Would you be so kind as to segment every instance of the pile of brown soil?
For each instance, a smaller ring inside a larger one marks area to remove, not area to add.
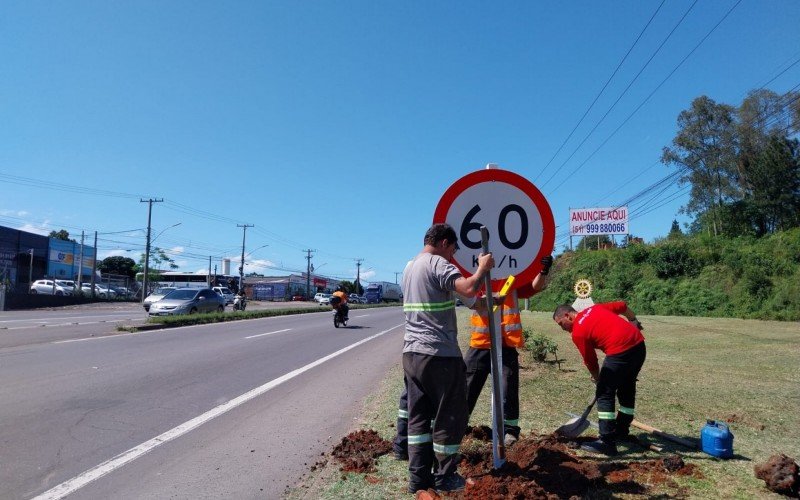
[[[800,486],[799,467],[795,460],[783,454],[780,454],[771,456],[765,463],[754,465],[755,476],[765,481],[767,488],[774,492],[793,497],[800,497]]]
[[[357,472],[364,473],[376,471],[376,461],[377,457],[389,453],[392,448],[391,443],[383,438],[374,430],[359,430],[351,433],[344,437],[340,443],[334,448],[332,455],[342,463],[341,471],[346,472]]]
[[[677,484],[671,478],[675,476],[703,477],[693,464],[686,464],[678,455],[642,462],[624,462],[576,456],[573,450],[579,444],[553,435],[543,436],[530,435],[522,438],[507,450],[505,466],[498,470],[493,469],[490,428],[484,426],[469,428],[462,450],[463,459],[459,465],[459,472],[469,480],[463,492],[447,495],[447,498],[503,498],[528,499],[580,497],[593,494],[649,494],[651,488],[657,486],[677,488]],[[342,463],[341,471],[366,473],[375,471],[375,458],[391,451],[391,443],[383,439],[373,430],[349,433],[334,449],[332,455]],[[417,498],[440,498],[434,490],[417,493]],[[370,475],[365,480],[372,483]]]

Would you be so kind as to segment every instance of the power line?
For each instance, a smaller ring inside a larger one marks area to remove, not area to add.
[[[570,155],[543,184],[542,188],[548,184],[563,167],[567,164],[605,119],[627,93],[633,84],[637,81],[639,77],[645,70],[689,14],[699,0],[695,0],[652,54],[630,82],[591,130],[586,135]]]
[[[714,26],[676,66],[672,70],[659,84],[624,120],[599,146],[560,183],[549,192],[552,194],[559,188],[581,168],[614,136],[652,97],[674,74],[720,25],[743,0],[738,0]]]
[[[610,83],[628,57],[664,4],[666,0],[662,0],[661,4],[657,8],[640,32],[611,75],[607,80],[592,102],[588,107],[579,120],[544,167],[534,179],[534,183],[538,178],[549,166],[566,144],[583,121]]]

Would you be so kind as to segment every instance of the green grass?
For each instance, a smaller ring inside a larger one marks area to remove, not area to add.
[[[662,454],[621,446],[624,453],[616,459],[626,461],[651,459],[677,452],[689,463],[697,464],[705,477],[701,479],[675,479],[693,498],[780,498],[767,491],[753,473],[753,465],[764,461],[773,454],[782,453],[800,460],[800,325],[796,322],[784,322],[713,318],[641,316],[649,354],[639,378],[637,402],[637,420],[678,436],[697,439],[706,419],[728,420],[734,436],[735,459],[721,460],[633,429],[639,435],[665,447]],[[569,418],[564,412],[581,413],[595,389],[568,334],[558,328],[549,314],[524,311],[522,317],[524,327],[547,336],[558,344],[561,369],[553,362],[533,363],[528,353],[521,353],[521,425],[524,433],[548,434]],[[411,498],[405,491],[407,480],[406,462],[397,462],[388,456],[381,458],[371,484],[364,475],[352,474],[342,477],[334,460],[304,479],[303,485],[291,491],[286,498]],[[376,429],[386,439],[393,439],[398,397],[402,387],[402,370],[396,365],[364,407],[362,428]],[[470,425],[489,425],[489,389],[487,385],[470,420]],[[460,340],[465,351],[468,341],[468,310],[459,307]],[[660,492],[667,494],[676,492],[668,489]],[[596,410],[590,417],[596,421]]]

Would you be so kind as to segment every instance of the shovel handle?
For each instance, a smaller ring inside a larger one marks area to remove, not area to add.
[[[581,420],[586,420],[594,405],[596,403],[597,397],[595,396],[585,410],[581,416]]]
[[[692,449],[696,449],[698,448],[696,443],[692,441],[667,433],[656,428],[638,421],[634,419],[631,423],[631,425],[640,429],[681,445]]]

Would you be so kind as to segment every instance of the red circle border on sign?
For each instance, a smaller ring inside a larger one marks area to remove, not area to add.
[[[530,283],[542,269],[541,259],[551,254],[555,240],[555,222],[549,205],[541,192],[535,185],[525,178],[511,171],[499,169],[482,169],[468,174],[455,181],[445,192],[436,207],[432,223],[446,223],[447,213],[458,196],[470,187],[485,182],[502,182],[513,186],[519,189],[529,197],[536,207],[541,217],[543,227],[542,244],[533,262],[525,269],[516,276],[512,288],[515,289]],[[492,280],[492,287],[494,291],[498,291],[508,277],[501,278]],[[465,277],[473,274],[464,268],[457,262],[453,262]]]

